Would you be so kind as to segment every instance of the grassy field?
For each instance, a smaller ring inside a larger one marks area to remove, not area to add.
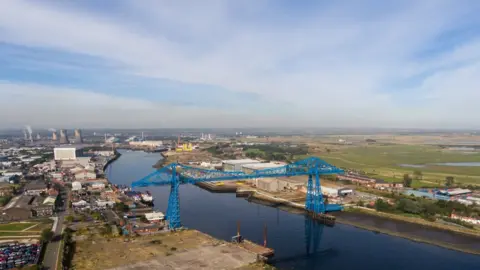
[[[30,223],[26,222],[28,223],[16,223],[0,224],[0,231],[21,231],[30,227],[37,224],[38,223]]]
[[[12,236],[27,236],[40,235],[40,232],[8,232],[1,232],[0,230],[0,235],[1,237]]]
[[[311,153],[317,156],[336,166],[361,170],[374,177],[382,178],[388,181],[402,181],[404,173],[413,174],[413,171],[418,170],[422,171],[423,176],[421,180],[415,180],[413,186],[433,186],[444,185],[445,177],[454,176],[457,183],[472,184],[480,185],[480,167],[468,167],[436,166],[428,165],[422,168],[409,168],[401,167],[400,164],[420,164],[455,162],[480,162],[480,153],[466,153],[443,150],[439,147],[431,146],[409,145],[370,145],[358,147],[350,146],[336,147],[326,151]]]

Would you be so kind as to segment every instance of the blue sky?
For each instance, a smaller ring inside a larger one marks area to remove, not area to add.
[[[480,101],[480,2],[467,0],[381,1],[167,1],[146,0],[138,1],[19,1],[0,1],[0,105],[4,108],[0,114],[0,128],[26,125],[56,127],[355,127],[426,127],[479,128]]]

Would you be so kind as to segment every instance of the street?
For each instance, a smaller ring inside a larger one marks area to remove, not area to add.
[[[46,269],[53,270],[57,269],[57,261],[59,254],[63,250],[60,250],[63,225],[66,213],[65,211],[58,212],[57,219],[58,219],[57,224],[55,228],[53,228],[54,232],[54,236],[52,241],[47,244],[46,250],[44,254],[43,265]],[[65,200],[65,208],[68,208],[68,195],[61,195]]]

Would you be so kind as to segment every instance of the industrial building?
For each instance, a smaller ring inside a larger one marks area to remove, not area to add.
[[[31,196],[35,195],[39,195],[47,192],[47,187],[46,183],[40,180],[35,180],[37,181],[32,181],[27,183],[24,188],[24,193],[27,195],[31,195]]]
[[[60,136],[59,143],[62,144],[68,144],[69,142],[67,131],[68,130],[63,129],[61,130],[60,131]]]
[[[250,163],[241,166],[243,172],[247,174],[252,174],[256,172],[257,171],[267,169],[276,168],[284,166],[284,164],[270,163]]]
[[[149,147],[153,148],[158,147],[163,145],[163,141],[150,141],[146,140],[148,141],[130,141],[129,144],[130,146],[141,147]]]
[[[82,131],[79,129],[75,129],[74,132],[75,139],[75,143],[80,144],[84,143],[83,142]]]
[[[426,198],[440,200],[452,200],[459,199],[463,197],[467,197],[472,194],[472,190],[466,189],[455,188],[453,189],[445,189],[441,190],[437,189],[420,189],[418,190],[408,189],[404,191],[404,194],[411,196],[421,197]]]
[[[249,164],[261,163],[260,161],[251,159],[240,159],[238,160],[226,160],[222,161],[222,167],[223,171],[242,171],[242,166]]]
[[[260,179],[255,179],[255,186],[260,189],[271,192],[276,192],[288,190],[298,190],[305,185],[305,181],[296,181],[295,179],[285,178],[258,178]]]
[[[54,204],[56,197],[48,197],[46,198],[39,196],[22,195],[14,198],[3,208],[1,219],[6,220],[24,220],[32,217],[51,216],[53,213],[54,208]]]
[[[73,161],[77,159],[77,157],[83,156],[82,155],[82,150],[81,148],[73,147],[55,147],[54,150],[54,159],[57,161]]]

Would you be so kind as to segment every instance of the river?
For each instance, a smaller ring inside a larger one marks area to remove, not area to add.
[[[277,209],[251,203],[242,198],[236,198],[235,194],[224,194],[212,193],[191,185],[182,185],[180,189],[181,220],[184,226],[202,231],[215,237],[229,241],[236,232],[236,222],[241,222],[241,233],[244,237],[257,243],[263,243],[263,226],[268,225],[268,246],[276,251],[271,263],[279,269],[346,269],[387,269],[391,270],[410,269],[462,269],[477,269],[480,264],[480,256],[458,252],[435,246],[415,242],[405,239],[377,233],[338,223],[332,228],[314,224],[303,216],[282,211]],[[156,163],[161,156],[157,153],[131,152],[122,151],[122,156],[108,167],[107,173],[112,183],[128,185],[153,171],[152,165]],[[155,198],[155,207],[162,212],[166,211],[169,187],[148,187]]]

